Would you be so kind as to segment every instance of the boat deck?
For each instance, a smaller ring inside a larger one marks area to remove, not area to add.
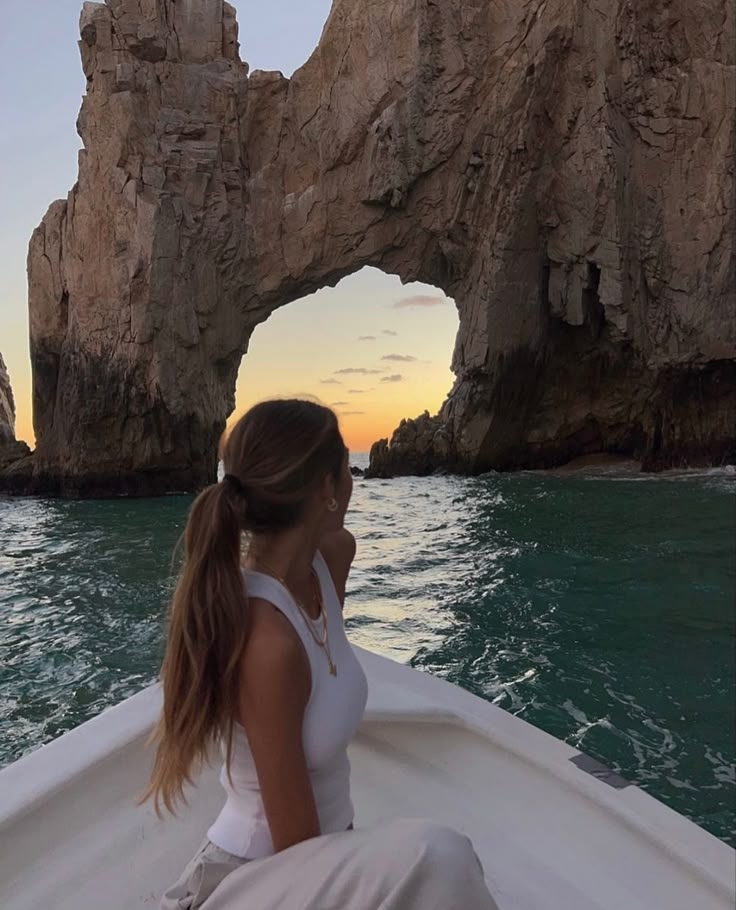
[[[733,910],[736,851],[644,793],[602,770],[582,770],[577,751],[499,709],[449,684],[358,650],[369,677],[371,695],[364,722],[350,750],[357,827],[401,816],[431,817],[469,834],[483,863],[488,883],[503,910]],[[158,821],[149,806],[136,807],[133,799],[145,783],[149,758],[142,746],[160,707],[160,691],[153,686],[0,772],[0,906],[5,910],[102,910],[137,910],[156,907],[162,891],[179,873],[222,804],[216,769],[206,769],[180,818]]]

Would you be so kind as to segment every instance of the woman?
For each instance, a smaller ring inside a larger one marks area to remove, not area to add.
[[[272,400],[255,406],[232,428],[223,453],[225,478],[202,492],[191,508],[185,533],[186,560],[170,609],[167,644],[162,670],[164,701],[148,798],[172,811],[185,786],[216,744],[222,743],[225,759],[221,779],[228,798],[197,853],[161,901],[161,910],[258,910],[382,908],[440,910],[496,907],[485,888],[479,863],[467,838],[431,822],[402,821],[354,832],[347,747],[363,715],[367,694],[366,677],[345,636],[341,610],[356,541],[342,526],[353,488],[347,452],[333,411],[307,400]],[[249,541],[243,560],[241,544],[244,531]]]

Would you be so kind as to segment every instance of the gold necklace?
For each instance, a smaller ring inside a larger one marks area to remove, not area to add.
[[[316,587],[323,627],[321,637],[316,634],[314,627],[314,621],[302,603],[293,593],[285,580],[281,577],[269,566],[261,560],[255,560],[266,570],[268,574],[280,583],[285,589],[297,607],[304,620],[311,637],[324,652],[327,660],[330,674],[335,677],[338,669],[332,658],[329,642],[327,618],[325,613],[319,581],[312,566],[310,576]]]

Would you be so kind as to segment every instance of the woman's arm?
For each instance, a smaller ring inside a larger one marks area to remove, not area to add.
[[[346,586],[350,570],[356,551],[356,543],[354,535],[344,528],[339,531],[324,535],[320,540],[319,549],[323,556],[332,576],[341,605],[344,606]]]
[[[302,731],[304,714],[311,690],[311,677],[308,660],[302,644],[287,619],[268,602],[253,597],[249,602],[252,619],[251,633],[241,663],[240,720],[246,731],[256,767],[261,793],[275,851],[280,851],[300,842],[320,835],[320,825],[303,748]]]

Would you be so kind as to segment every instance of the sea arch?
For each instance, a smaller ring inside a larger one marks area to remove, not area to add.
[[[571,0],[508,7],[483,0],[355,3],[335,0],[319,46],[294,76],[249,71],[240,58],[234,9],[221,0],[111,0],[83,5],[80,49],[88,86],[77,126],[83,139],[78,181],[66,200],[54,203],[30,242],[29,299],[36,452],[4,473],[3,486],[73,494],[148,493],[197,488],[216,476],[216,444],[232,408],[236,372],[254,327],[275,310],[366,265],[438,287],[457,302],[460,324],[452,365],[458,380],[429,431],[430,446],[420,468],[468,470],[553,464],[592,449],[638,453],[655,464],[733,459],[736,327],[729,316],[733,280],[733,136],[727,127],[728,85],[701,72],[687,56],[689,44],[658,25],[659,3],[640,4],[633,18],[624,0],[601,12]],[[709,15],[695,15],[683,0],[677,27],[701,37],[716,70],[733,43],[702,32]],[[686,115],[692,90],[677,96],[657,90],[685,71],[709,87],[697,129]],[[415,429],[398,432],[380,456],[388,470],[400,468]],[[671,139],[659,141],[648,120],[672,123]],[[709,0],[715,22],[723,0]],[[699,223],[695,240],[686,225]]]

